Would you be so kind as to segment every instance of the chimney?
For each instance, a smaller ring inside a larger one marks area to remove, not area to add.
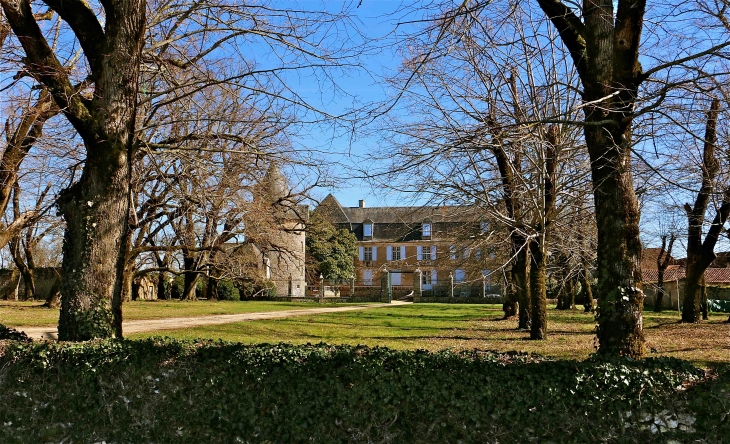
[[[365,200],[361,199],[360,201],[359,199],[359,208],[365,208]]]

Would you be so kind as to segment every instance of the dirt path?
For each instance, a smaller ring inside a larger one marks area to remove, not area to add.
[[[331,307],[324,307],[308,309],[299,309],[276,311],[221,315],[214,315],[191,317],[156,319],[124,321],[123,326],[123,331],[125,335],[136,333],[185,328],[206,325],[214,325],[246,321],[284,318],[298,316],[326,313],[352,311],[391,306],[411,304],[411,302],[394,301],[389,303]],[[31,338],[36,339],[57,340],[57,328],[48,326],[42,327],[22,327],[15,327],[16,330],[23,331]]]

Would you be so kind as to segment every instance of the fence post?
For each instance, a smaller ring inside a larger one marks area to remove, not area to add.
[[[288,280],[288,296],[289,298],[293,297],[293,278],[291,274],[290,273]]]
[[[418,267],[414,272],[414,296],[413,303],[421,302],[422,294],[423,290],[422,289],[422,272]]]
[[[355,276],[356,275],[352,274],[349,281],[350,285],[349,293],[351,298],[354,297],[355,291]]]
[[[325,291],[324,278],[322,274],[320,276],[320,286],[319,292],[320,302],[322,302],[322,301],[325,296]]]

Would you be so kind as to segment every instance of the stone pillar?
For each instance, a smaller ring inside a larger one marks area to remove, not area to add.
[[[325,290],[324,279],[323,275],[320,275],[319,290],[319,294],[320,302],[322,302],[322,301],[325,296]]]
[[[423,292],[422,287],[422,272],[419,267],[414,272],[414,282],[413,289],[414,293],[413,298],[413,302],[416,303],[421,302]]]
[[[388,280],[388,272],[386,268],[383,268],[381,272],[381,302],[389,303]]]
[[[351,298],[354,297],[355,291],[355,278],[354,274],[350,276],[349,284],[350,282],[350,288],[349,293]]]
[[[293,297],[293,278],[291,274],[290,273],[288,280],[288,296],[289,298]]]
[[[484,298],[486,298],[486,286],[487,276],[485,275],[483,275],[482,296]]]

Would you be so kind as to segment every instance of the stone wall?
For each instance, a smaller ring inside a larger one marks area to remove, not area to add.
[[[25,285],[21,276],[16,270],[2,269],[0,272],[0,299],[14,299],[16,286],[18,290],[17,294],[19,298],[23,297],[25,290]],[[60,268],[37,268],[34,272],[36,291],[36,299],[45,300],[48,296],[53,285],[60,276]]]

